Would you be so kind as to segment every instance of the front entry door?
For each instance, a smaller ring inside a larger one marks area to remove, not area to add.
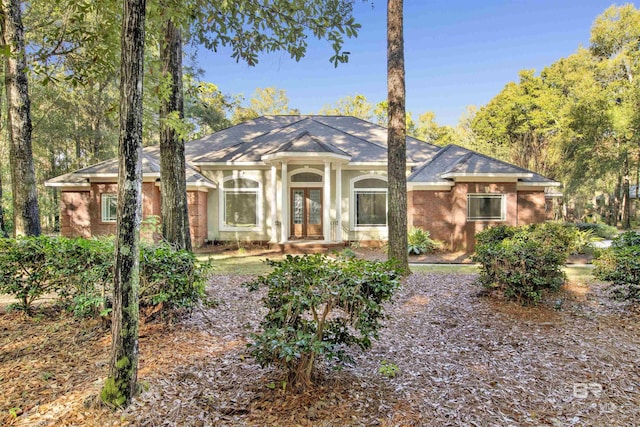
[[[291,188],[291,238],[296,239],[312,238],[315,239],[322,239],[322,188]]]

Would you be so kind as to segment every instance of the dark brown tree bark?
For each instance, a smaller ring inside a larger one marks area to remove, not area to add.
[[[8,238],[8,234],[4,218],[4,210],[2,201],[3,201],[2,179],[1,173],[0,175],[0,237]]]
[[[182,47],[181,32],[170,19],[166,21],[164,40],[161,44],[160,49],[163,77],[170,86],[169,97],[162,99],[160,110],[161,127],[160,138],[162,213],[162,231],[164,239],[181,249],[191,250],[192,246],[190,236],[188,206],[186,187],[184,147],[184,141],[179,133],[167,120],[170,116],[182,120],[184,116],[184,109],[182,71]]]
[[[139,279],[140,236],[142,189],[142,126],[145,0],[124,0],[121,42],[122,51],[121,64],[119,163],[117,224],[112,321],[112,343],[109,375],[101,393],[102,400],[116,407],[127,406],[137,391],[139,313],[138,297]]]
[[[403,26],[403,0],[388,0],[387,25],[388,59],[388,115],[389,119],[388,134],[388,231],[389,247],[388,256],[399,261],[400,265],[408,271],[407,232],[406,148],[405,80]]]
[[[5,221],[5,214],[3,200],[2,174],[0,171],[0,237],[4,237],[5,238],[9,237],[8,234]],[[0,85],[0,90],[1,92],[2,88]],[[1,104],[1,96],[0,98],[0,106]]]
[[[11,174],[14,215],[14,235],[40,235],[41,229],[37,196],[35,171],[33,161],[31,136],[32,128],[30,104],[27,76],[25,72],[27,68],[25,54],[24,32],[22,22],[20,4],[20,0],[2,0],[2,29],[3,43],[10,48],[10,55],[6,56],[5,69],[5,82],[7,103]]]
[[[622,192],[622,198],[621,202],[622,206],[621,218],[622,228],[628,231],[631,227],[631,206],[629,194],[630,192],[630,177],[629,156],[627,150],[623,154],[623,165]]]

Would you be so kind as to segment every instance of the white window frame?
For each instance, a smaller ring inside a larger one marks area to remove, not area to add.
[[[386,176],[374,174],[370,174],[366,175],[361,175],[350,180],[350,213],[349,217],[350,223],[350,229],[353,231],[380,230],[386,230],[388,226],[388,187],[372,188],[361,189],[355,188],[355,184],[361,180],[374,179],[388,183],[388,180]],[[384,193],[386,198],[385,221],[384,225],[357,225],[356,199],[358,193]]]
[[[113,193],[101,193],[101,221],[105,223],[113,223],[117,222],[117,212],[113,218],[109,215],[109,211],[108,207],[110,203],[110,200],[114,200],[117,207],[117,194]]]
[[[234,176],[225,177],[222,184],[219,188],[219,227],[220,231],[255,231],[259,232],[262,231],[263,217],[263,208],[262,185],[261,181],[253,177],[243,176]],[[238,227],[228,226],[226,223],[226,194],[228,192],[236,194],[241,193],[252,193],[256,195],[256,218],[257,224],[252,227]],[[238,179],[246,180],[255,182],[258,184],[257,188],[225,188],[224,184],[229,181],[239,180]]]
[[[506,221],[506,194],[496,193],[471,193],[467,195],[467,221],[471,222],[480,221],[494,221],[498,222],[502,221]],[[482,198],[501,199],[500,217],[471,217],[470,212],[470,199],[479,199]]]
[[[316,169],[306,168],[302,168],[300,169],[295,169],[288,173],[288,184],[290,188],[299,188],[304,187],[308,188],[317,187],[324,187],[324,172]],[[320,176],[321,180],[320,182],[304,182],[302,181],[298,182],[294,182],[293,179],[294,176],[303,173],[309,173],[314,174]]]

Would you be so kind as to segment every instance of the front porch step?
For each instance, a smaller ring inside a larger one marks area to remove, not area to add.
[[[316,241],[292,241],[282,244],[277,244],[281,252],[288,254],[303,254],[324,253],[328,253],[334,251],[341,251],[345,246],[345,242],[325,242],[314,240]]]

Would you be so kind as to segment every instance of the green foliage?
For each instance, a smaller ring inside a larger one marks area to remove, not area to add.
[[[319,111],[319,114],[332,116],[333,115],[340,115],[351,116],[366,120],[371,120],[372,116],[373,106],[368,101],[364,95],[357,94],[354,96],[346,96],[337,100],[334,106],[326,105]]]
[[[127,400],[126,395],[126,390],[123,390],[123,386],[122,381],[118,381],[118,385],[113,377],[108,377],[105,382],[100,394],[101,400],[106,404],[111,407],[116,408],[121,408],[125,404]]]
[[[109,300],[112,290],[114,254],[113,240],[107,239],[75,239],[40,236],[15,239],[0,239],[0,293],[13,295],[18,301],[16,308],[29,312],[33,301],[49,293],[55,293],[59,303],[79,317],[105,315],[109,310]],[[174,249],[168,244],[141,247],[139,305],[148,306],[163,303],[163,309],[191,308],[203,297],[207,274],[211,267],[209,262],[199,263],[192,253]]]
[[[191,308],[205,296],[206,279],[211,268],[211,262],[198,263],[193,253],[182,250],[176,250],[167,243],[150,246],[143,246],[141,251],[140,266],[140,302],[142,306],[147,305],[166,304],[170,309],[185,308]]]
[[[605,239],[612,239],[618,235],[618,231],[617,228],[606,224],[599,223],[577,222],[574,224],[577,229],[583,231],[592,231],[593,235],[600,238]]]
[[[640,233],[632,231],[628,231],[613,240],[611,247],[602,251],[599,256],[594,262],[595,267],[594,272],[595,277],[612,283],[610,290],[613,297],[619,299],[636,303],[640,303]]]
[[[425,231],[420,228],[413,227],[409,232],[407,237],[408,239],[408,253],[417,255],[429,253],[434,252],[437,246],[436,242],[429,237],[430,235],[429,231]]]
[[[322,1],[318,0],[308,1],[275,0],[267,2],[258,2],[251,0],[235,0],[222,2],[205,3],[193,9],[192,14],[196,21],[195,26],[197,41],[209,49],[216,50],[220,46],[229,46],[232,51],[232,57],[237,61],[243,60],[250,66],[257,65],[259,52],[287,51],[294,60],[298,61],[306,54],[307,44],[310,35],[318,39],[324,39],[330,43],[334,52],[330,60],[335,66],[348,61],[349,53],[342,51],[345,34],[348,38],[356,37],[361,25],[356,23],[352,15],[353,4],[351,0]]]
[[[560,223],[547,223],[542,225],[534,225],[517,227],[503,226],[494,227],[483,231],[476,236],[477,240],[476,252],[472,259],[481,264],[479,283],[487,289],[500,291],[507,299],[513,299],[525,304],[537,304],[545,291],[556,291],[564,284],[565,276],[561,268],[565,263],[572,244],[572,233]]]
[[[0,239],[0,293],[13,295],[18,301],[13,307],[30,313],[32,302],[47,293],[55,291],[55,284],[48,280],[51,265],[46,262],[46,258],[48,239],[41,237],[36,238]]]
[[[518,229],[513,226],[503,225],[500,225],[483,230],[475,236],[477,244],[494,244],[499,243],[508,238],[513,237],[516,233]]]
[[[383,302],[389,300],[400,284],[400,273],[391,262],[374,262],[348,257],[340,257],[334,260],[322,255],[309,255],[300,257],[287,256],[283,261],[269,261],[275,267],[272,272],[247,284],[250,290],[256,290],[261,286],[268,286],[268,293],[263,302],[268,311],[262,323],[262,332],[253,335],[252,354],[262,366],[273,365],[283,370],[286,376],[285,381],[295,388],[304,388],[310,384],[315,362],[321,358],[329,362],[341,363],[350,360],[346,350],[348,346],[355,345],[364,350],[369,349],[373,339],[377,338],[384,318]]]
[[[339,254],[340,256],[346,258],[351,258],[356,257],[356,254],[354,250],[348,247],[345,247]]]
[[[385,360],[382,360],[378,369],[378,372],[382,375],[388,378],[392,378],[396,377],[399,372],[399,369],[397,365],[393,363],[389,362]]]

